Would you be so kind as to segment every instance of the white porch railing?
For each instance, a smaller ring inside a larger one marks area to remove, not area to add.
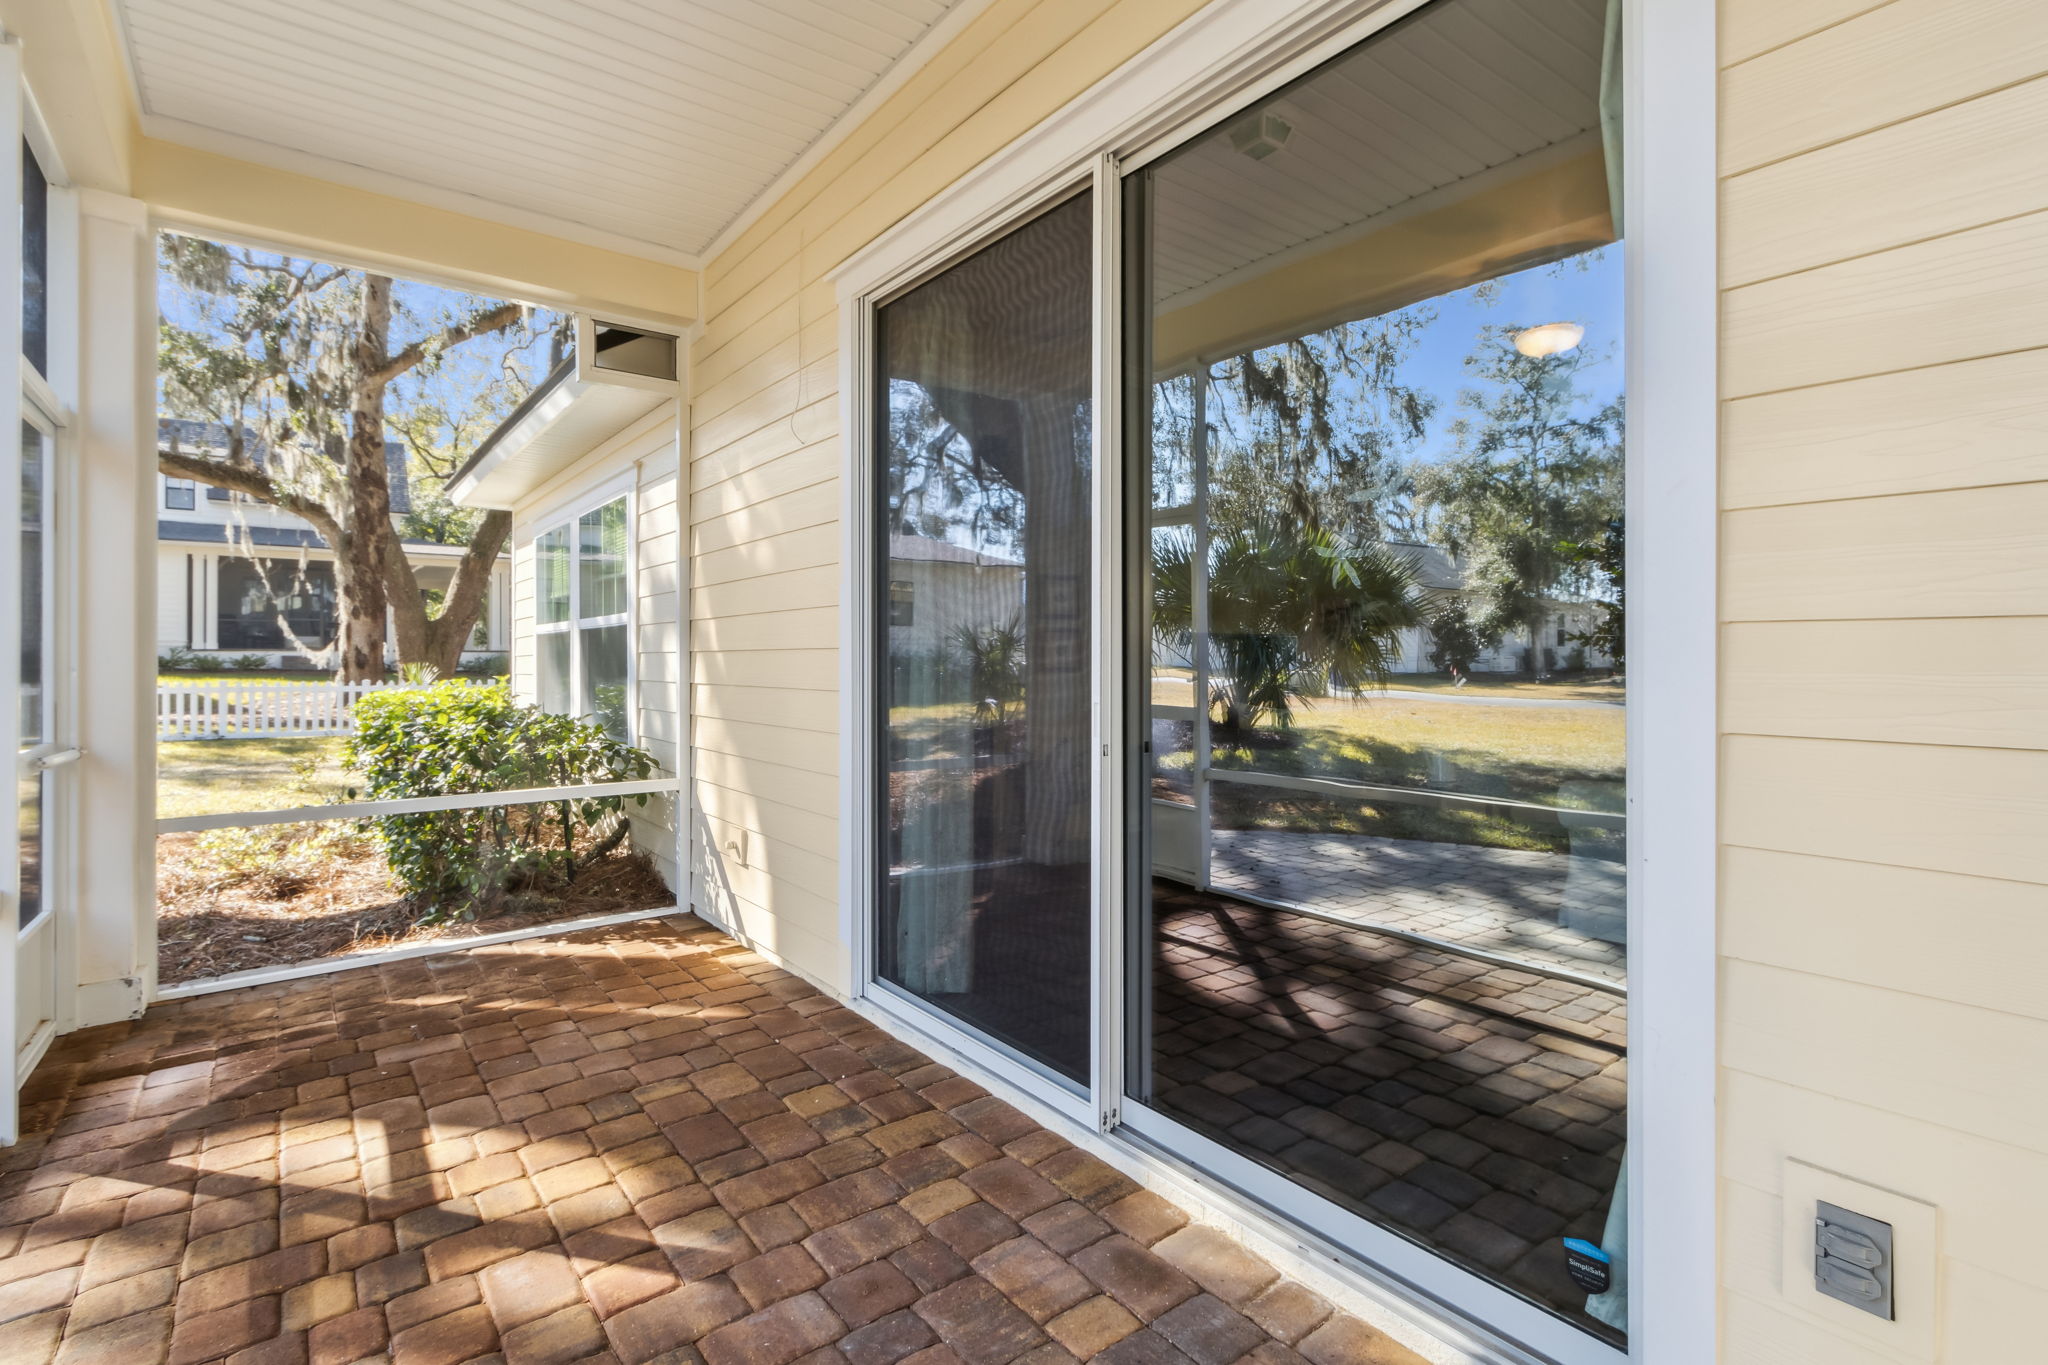
[[[406,682],[369,682],[347,683],[225,679],[221,680],[160,680],[157,689],[157,736],[160,741],[211,738],[293,737],[348,734],[353,731],[353,704],[364,696],[413,687]]]

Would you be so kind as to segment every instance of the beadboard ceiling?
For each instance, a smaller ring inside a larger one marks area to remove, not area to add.
[[[1531,167],[1537,157],[1599,146],[1599,94],[1607,0],[1465,0],[1428,11],[1340,61],[1267,106],[1292,128],[1282,150],[1261,161],[1234,150],[1229,134],[1237,120],[1181,151],[1157,176],[1155,300],[1164,311],[1227,283],[1254,276],[1277,259],[1369,230],[1396,212],[1456,192],[1486,176]]]
[[[957,23],[977,0],[110,0],[120,24],[146,135],[600,245],[689,264],[864,97],[879,98],[911,64],[903,59],[952,13]]]

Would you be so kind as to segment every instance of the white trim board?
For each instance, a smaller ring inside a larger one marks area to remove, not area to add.
[[[562,936],[594,928],[693,913],[679,904],[667,906],[566,920],[458,940],[442,940],[333,957],[288,966],[253,970],[162,987],[157,990],[151,1003],[188,998],[383,965],[419,957],[447,954],[531,939]]]
[[[1716,1354],[1715,1079],[1715,438],[1714,11],[1710,0],[1624,0],[1629,50],[1627,180],[1631,434],[1628,463],[1634,670],[1630,724],[1632,1040],[1637,1055],[1630,1109],[1631,1360],[1703,1365]],[[963,256],[1090,178],[1089,163],[1123,153],[1119,170],[1132,170],[1421,5],[1421,0],[1217,0],[900,221],[830,272],[841,302],[841,428],[850,456],[843,488],[840,919],[852,951],[847,994],[860,996],[874,966],[867,913],[873,892],[873,487],[871,401],[874,304]],[[1514,1329],[1555,1360],[1618,1360],[1621,1353],[1575,1328],[1534,1326],[1524,1304]],[[967,1034],[883,1011],[993,1080],[1004,1070],[977,1065]],[[1114,619],[1113,595],[1097,584],[1097,628]],[[1218,1192],[1239,1220],[1263,1215],[1235,1194]],[[1098,801],[1098,835],[1113,835],[1114,803]],[[1097,706],[1121,704],[1099,691],[1108,673],[1097,645]],[[1097,1090],[1115,1079],[1098,1057]],[[1120,1099],[1112,1096],[1101,1114],[1112,1125]],[[1106,938],[1120,926],[1102,917],[1096,928]],[[1112,1130],[1101,1141],[1128,1154]],[[1488,1345],[1487,1358],[1520,1357]]]
[[[666,794],[679,789],[675,776],[651,779],[396,799],[377,801],[353,801],[252,812],[234,812],[158,818],[154,829],[158,835],[237,827],[361,819],[385,816],[521,805],[595,797]]]
[[[328,264],[562,313],[595,312],[612,321],[674,333],[683,339],[701,325],[701,319],[666,313],[638,311],[623,301],[598,299],[562,289],[545,298],[524,283],[481,271],[472,274],[421,263],[400,255],[350,249],[347,243],[273,236],[207,215],[143,205],[150,232],[171,232],[219,243]],[[697,274],[697,311],[702,309],[702,280]]]
[[[139,117],[140,130],[149,139],[297,175],[660,264],[696,271],[703,257],[699,254],[625,235],[574,220],[435,185],[390,172],[375,170],[269,141],[163,115],[146,112]]]

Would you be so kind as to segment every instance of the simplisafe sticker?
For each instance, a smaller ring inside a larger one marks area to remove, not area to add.
[[[1568,1238],[1563,1241],[1565,1252],[1567,1273],[1576,1285],[1590,1294],[1604,1293],[1610,1288],[1612,1276],[1610,1255],[1598,1246],[1582,1239]]]

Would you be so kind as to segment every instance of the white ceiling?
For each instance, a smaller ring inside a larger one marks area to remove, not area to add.
[[[875,100],[905,73],[904,56],[961,0],[110,0],[122,27],[147,135],[658,258],[692,262],[865,95]]]
[[[1268,105],[1293,131],[1280,151],[1260,161],[1234,151],[1228,132],[1238,119],[1176,154],[1156,175],[1155,298],[1163,311],[1193,301],[1199,294],[1260,272],[1274,258],[1364,230],[1394,210],[1548,151],[1596,143],[1606,0],[1462,0],[1433,8],[1318,73]]]

